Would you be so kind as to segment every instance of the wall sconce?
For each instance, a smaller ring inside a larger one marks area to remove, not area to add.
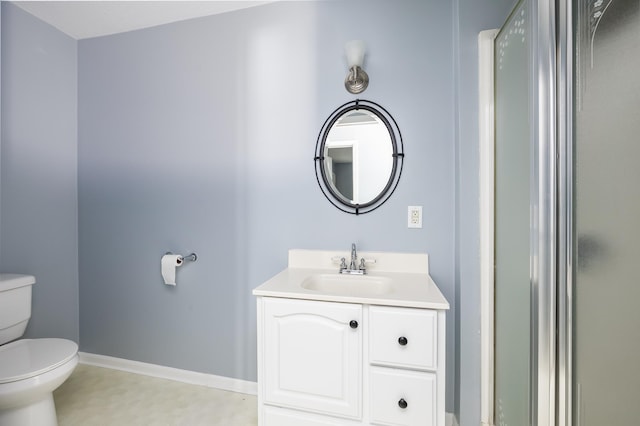
[[[365,45],[363,41],[359,40],[354,40],[346,43],[345,48],[348,64],[349,72],[345,80],[345,87],[348,92],[354,94],[362,93],[368,86],[369,78],[366,72],[362,69],[365,53]]]

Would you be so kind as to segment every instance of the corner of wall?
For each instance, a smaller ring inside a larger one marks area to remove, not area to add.
[[[459,95],[460,69],[460,44],[459,27],[460,23],[459,8],[459,0],[453,0],[452,5],[453,11],[452,15],[453,47],[454,51],[453,58],[453,67],[455,74],[453,90],[454,102],[454,118],[455,122],[454,131],[454,180],[455,190],[454,209],[455,213],[454,224],[454,291],[455,297],[453,305],[455,314],[454,319],[455,350],[454,359],[455,364],[454,373],[455,377],[449,380],[449,383],[455,383],[454,390],[454,414],[452,414],[453,419],[457,425],[456,419],[460,412],[460,326],[460,302],[459,297],[461,284],[460,279],[460,174],[460,110],[459,106],[460,100]]]
[[[0,271],[2,268],[2,261],[1,263],[2,255],[2,191],[2,109],[0,104]],[[1,47],[2,33],[2,4],[0,4],[0,99],[2,99],[2,83],[1,85],[2,77],[2,51]]]

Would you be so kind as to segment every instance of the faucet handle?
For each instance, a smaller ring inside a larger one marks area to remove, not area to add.
[[[376,259],[369,259],[361,258],[360,261],[360,269],[364,269],[366,263],[367,264],[373,264],[377,263]]]
[[[340,270],[347,269],[346,258],[343,256],[335,256],[331,258],[332,262],[336,263],[340,263]]]

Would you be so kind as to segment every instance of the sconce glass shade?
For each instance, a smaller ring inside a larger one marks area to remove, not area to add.
[[[365,44],[362,40],[353,40],[345,43],[345,51],[347,59],[349,69],[355,66],[362,68],[366,49]]]
[[[353,40],[345,43],[345,51],[349,68],[349,72],[345,80],[345,87],[348,92],[354,94],[362,93],[368,86],[369,80],[368,74],[362,69],[365,53],[365,43],[360,40]]]

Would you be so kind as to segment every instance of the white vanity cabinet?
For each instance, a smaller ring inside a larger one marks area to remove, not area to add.
[[[258,297],[258,352],[259,426],[397,425],[444,426],[444,348],[445,318],[443,310],[268,297]]]
[[[366,259],[366,274],[340,274],[340,262],[342,258],[356,257],[353,244],[350,252],[294,249],[289,250],[288,267],[253,290],[257,302],[258,426],[445,426],[445,314],[449,304],[429,274],[428,255],[415,253],[360,252],[361,259]]]

